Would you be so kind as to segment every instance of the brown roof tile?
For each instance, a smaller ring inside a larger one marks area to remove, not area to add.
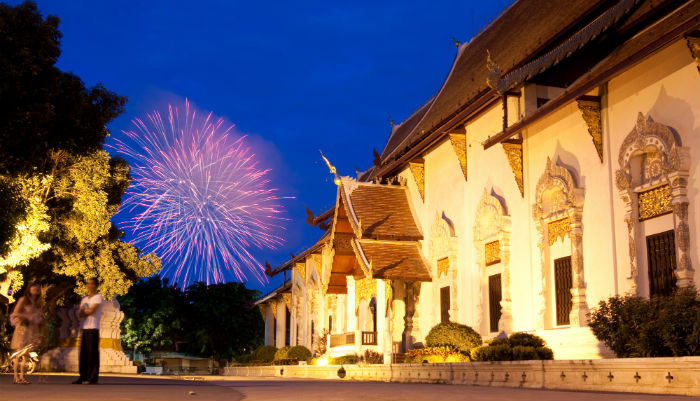
[[[395,152],[411,145],[461,107],[475,99],[477,95],[489,89],[486,83],[488,72],[486,64],[486,53],[488,49],[494,62],[507,72],[529,60],[540,47],[553,40],[570,28],[583,16],[600,5],[598,1],[569,1],[564,8],[561,2],[549,0],[520,0],[510,7],[493,23],[484,31],[460,50],[449,74],[438,93],[425,110],[421,109],[408,120],[421,119],[416,123],[412,123],[410,129],[397,129],[392,133],[382,154],[382,163],[386,163]]]
[[[384,279],[399,279],[419,281],[431,281],[428,267],[421,255],[417,241],[406,241],[396,242],[369,240],[361,240],[360,245],[365,257],[371,264],[373,277]]]
[[[397,186],[370,184],[359,184],[350,195],[350,200],[355,214],[360,221],[363,234],[363,238],[402,239],[417,240],[423,238],[414,220],[409,204],[407,191],[405,187]]]

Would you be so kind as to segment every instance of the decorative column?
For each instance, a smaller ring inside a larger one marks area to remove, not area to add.
[[[286,334],[286,308],[284,302],[279,302],[277,305],[276,331],[276,348],[281,348],[285,346]]]
[[[377,336],[377,347],[381,353],[384,349],[386,326],[386,313],[385,290],[384,280],[378,279],[376,281],[376,306],[377,326],[374,328]]]
[[[578,327],[587,326],[588,321],[587,317],[588,311],[585,294],[586,286],[584,277],[582,239],[583,234],[582,225],[582,212],[581,208],[576,207],[568,210],[568,216],[570,227],[569,235],[571,244],[571,254],[572,286],[571,290],[572,298],[572,307],[570,313],[570,325]]]
[[[513,318],[512,309],[510,269],[510,235],[499,235],[500,257],[503,268],[501,273],[502,277],[502,298],[500,302],[501,308],[501,316],[498,323],[499,332],[504,332],[507,334],[513,333]]]
[[[537,314],[536,317],[535,326],[537,330],[545,330],[545,322],[547,302],[546,293],[547,286],[546,281],[546,271],[544,267],[539,269],[540,271],[540,276],[538,281],[536,277],[532,277],[537,289],[537,294],[535,310]],[[539,219],[536,224],[537,228],[537,234],[538,246],[540,253],[540,260],[542,265],[544,266],[545,262],[549,260],[549,241],[547,237],[546,223],[541,219]]]
[[[405,350],[410,350],[420,335],[418,320],[419,314],[417,306],[420,294],[420,282],[406,282],[406,287],[405,306],[406,310],[404,318],[405,325],[404,336],[404,344]]]
[[[687,196],[687,186],[689,171],[689,152],[687,148],[675,148],[676,152],[671,155],[676,168],[675,172],[669,174],[669,181],[671,189],[671,205],[673,212],[675,225],[674,229],[677,261],[675,275],[677,280],[676,284],[679,288],[686,287],[693,285],[694,270],[691,263],[689,254],[690,246],[690,239],[688,217],[688,212],[689,202]]]

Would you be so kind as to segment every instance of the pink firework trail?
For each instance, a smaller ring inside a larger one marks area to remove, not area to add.
[[[130,216],[125,225],[134,235],[133,242],[148,252],[155,252],[163,261],[163,274],[184,285],[193,281],[224,282],[226,272],[232,273],[237,279],[244,282],[250,273],[261,283],[266,282],[263,266],[250,251],[254,249],[274,249],[282,244],[282,238],[274,233],[280,231],[284,212],[276,188],[270,188],[269,169],[259,169],[256,156],[245,143],[245,136],[234,138],[233,126],[223,129],[223,119],[214,120],[211,113],[204,118],[199,118],[186,100],[184,114],[171,104],[165,122],[158,111],[148,114],[146,120],[134,119],[135,130],[123,131],[126,136],[124,140],[115,140],[114,149],[130,160],[132,181],[121,208]]]

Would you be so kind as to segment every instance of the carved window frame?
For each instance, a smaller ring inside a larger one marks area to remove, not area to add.
[[[430,239],[428,243],[427,242],[429,259],[433,267],[432,272],[434,292],[434,299],[439,299],[441,287],[450,286],[450,321],[457,321],[458,307],[457,299],[458,291],[458,282],[457,278],[458,270],[458,253],[459,245],[452,226],[445,215],[436,212],[430,231]],[[447,270],[443,272],[440,268],[440,261],[448,259],[449,266]]]
[[[501,315],[499,321],[499,332],[504,331],[507,335],[513,331],[512,303],[510,292],[510,256],[511,218],[505,213],[505,209],[500,200],[491,194],[485,187],[476,212],[474,230],[474,241],[477,269],[479,273],[479,300],[477,308],[477,314],[479,321],[478,325],[480,333],[485,336],[489,336],[493,334],[490,330],[489,297],[489,276],[493,274],[501,274]],[[488,265],[486,261],[486,244],[498,241],[500,249],[500,262]],[[493,216],[493,220],[482,221]]]
[[[693,283],[694,270],[690,261],[690,245],[687,190],[690,164],[690,148],[682,146],[680,139],[669,126],[654,121],[650,116],[645,117],[640,111],[634,128],[625,138],[619,148],[618,159],[619,168],[616,172],[615,180],[619,195],[624,205],[628,238],[629,274],[627,278],[630,294],[642,295],[638,287],[640,278],[638,261],[646,256],[637,245],[642,223],[639,217],[639,195],[668,185],[670,189],[670,207],[673,214],[673,228],[676,240],[676,268],[675,272],[678,287],[684,287]],[[640,171],[639,177],[633,177],[632,160],[639,155],[645,156],[654,151],[660,158],[660,175],[651,178],[643,176]],[[660,213],[649,218],[658,217],[664,213]]]
[[[545,170],[538,181],[535,193],[535,202],[533,206],[533,216],[538,232],[538,247],[540,251],[541,270],[540,282],[538,287],[536,327],[540,329],[546,329],[557,328],[555,316],[555,291],[553,276],[554,266],[550,248],[558,238],[568,236],[570,240],[571,250],[570,254],[572,271],[572,307],[568,327],[582,327],[587,325],[587,317],[588,309],[585,296],[585,285],[582,242],[583,232],[582,220],[583,212],[584,190],[576,187],[574,180],[570,172],[565,168],[556,164],[548,157],[546,163]],[[545,194],[554,189],[558,190],[563,198],[559,199],[560,203],[555,206],[545,200]],[[558,227],[557,231],[552,233],[554,227]]]

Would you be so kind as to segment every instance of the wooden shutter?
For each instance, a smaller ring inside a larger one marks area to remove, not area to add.
[[[500,303],[502,295],[501,292],[501,274],[497,274],[495,275],[489,276],[489,306],[490,328],[490,332],[498,332],[498,323],[500,319],[501,315],[501,307]]]
[[[566,325],[570,324],[570,320],[569,315],[571,311],[572,303],[572,297],[571,293],[572,281],[571,256],[557,259],[554,261],[555,275],[555,289],[556,311],[556,325]]]
[[[662,233],[651,235],[646,238],[650,296],[660,295],[661,296],[670,295],[675,287],[675,280],[674,271],[676,267],[676,261],[674,231],[670,230]]]
[[[450,297],[450,286],[440,288],[440,294],[441,316],[441,322],[449,322]]]

